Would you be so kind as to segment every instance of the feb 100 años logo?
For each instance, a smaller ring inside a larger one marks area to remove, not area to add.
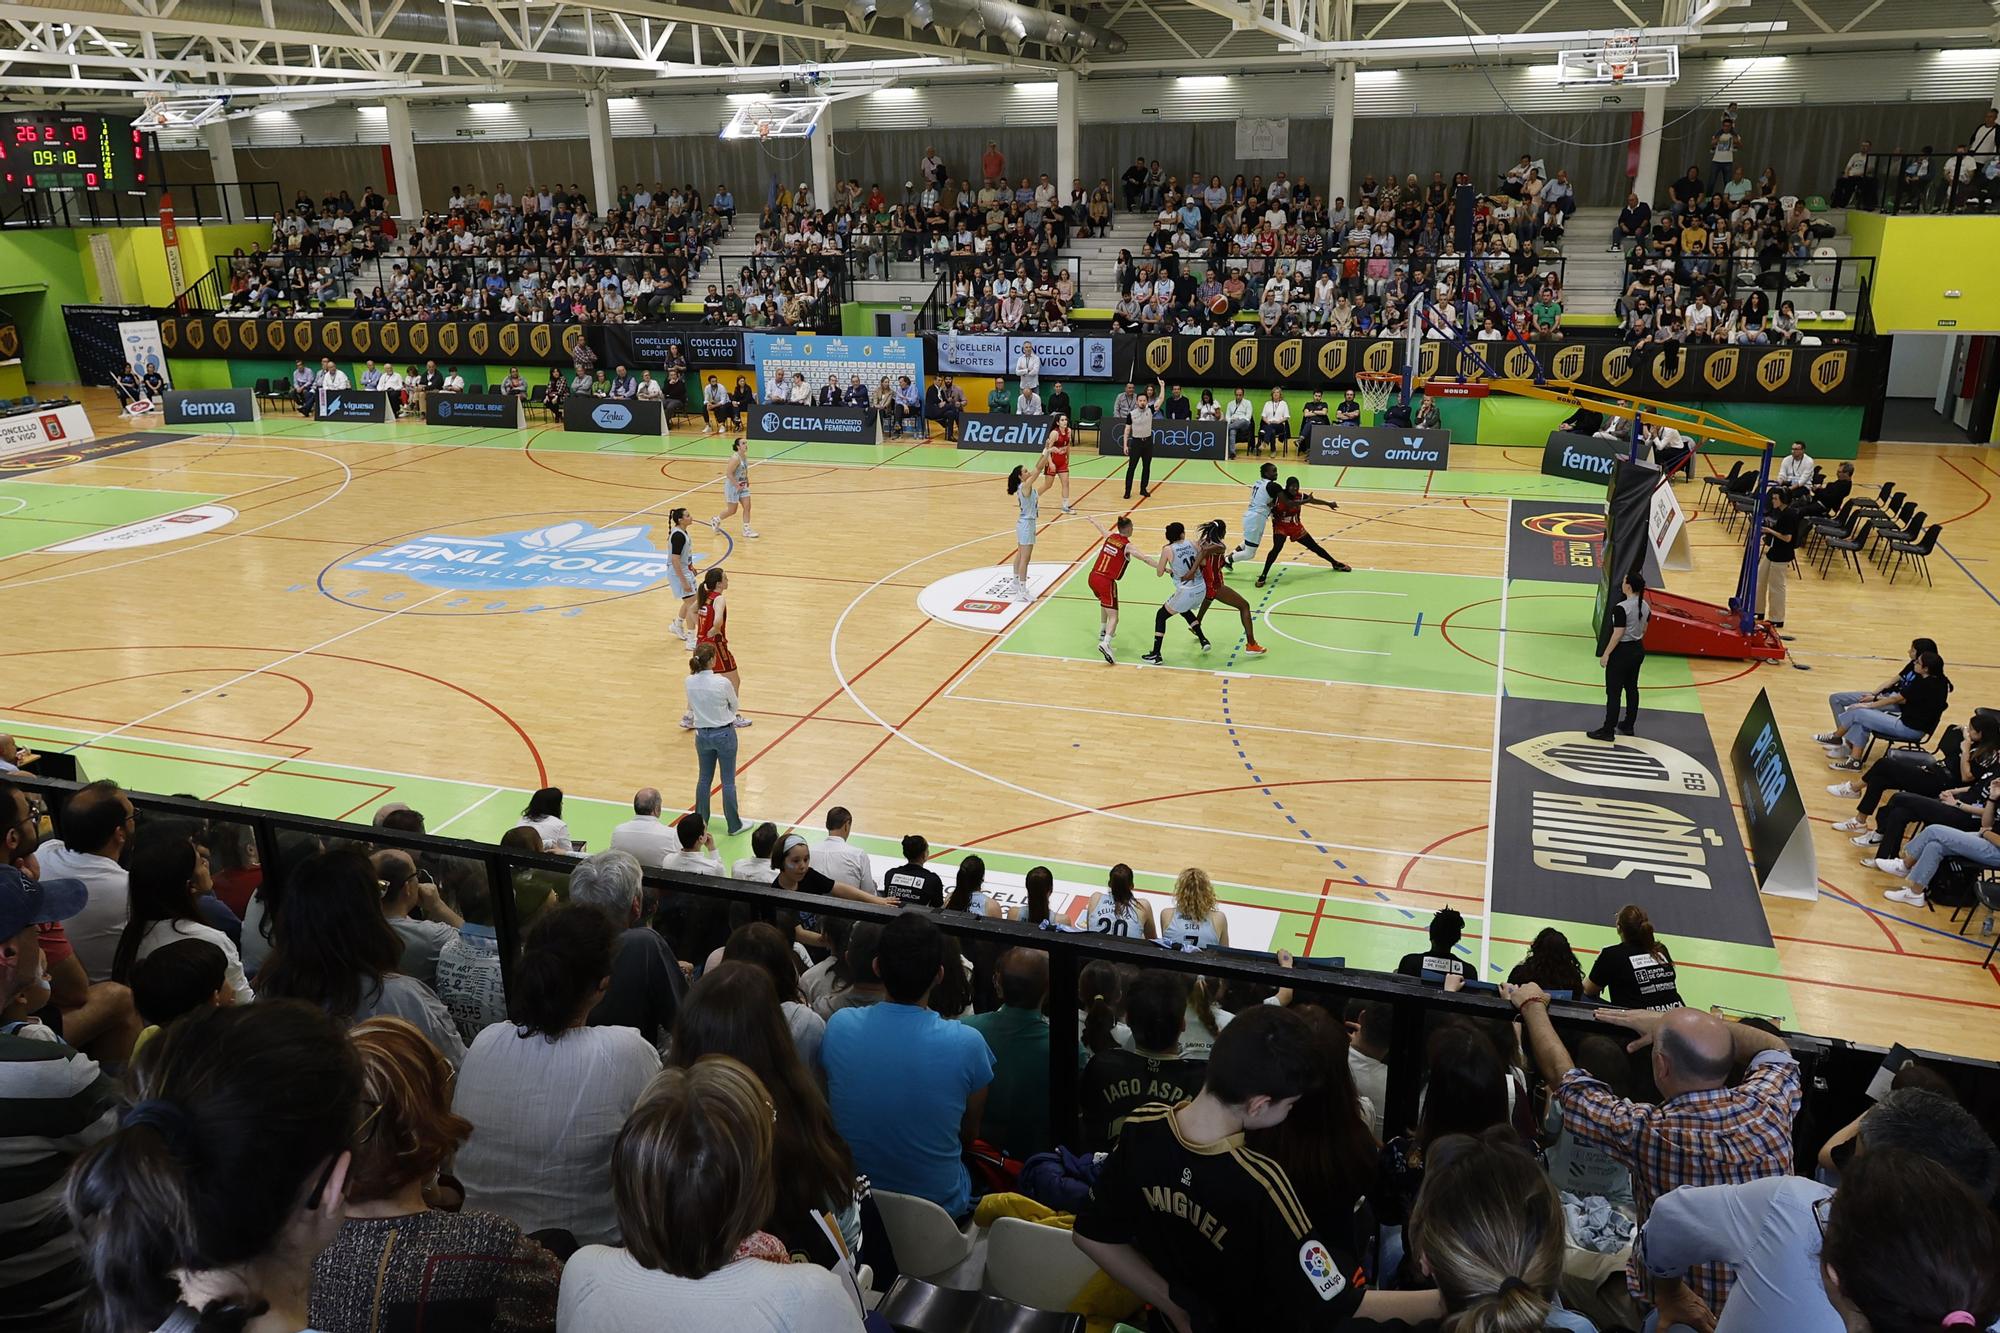
[[[538,528],[479,537],[440,534],[417,537],[348,562],[343,569],[398,575],[437,589],[490,591],[558,588],[625,593],[645,590],[666,579],[670,570],[669,556],[651,546],[649,525],[599,529],[579,520]]]

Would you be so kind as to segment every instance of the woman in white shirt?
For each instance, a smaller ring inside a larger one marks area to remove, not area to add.
[[[510,985],[509,1023],[490,1025],[475,1040],[457,1080],[452,1110],[472,1123],[473,1132],[456,1159],[456,1172],[466,1192],[465,1206],[500,1213],[527,1231],[564,1228],[586,1245],[617,1243],[621,1222],[609,1196],[612,1145],[633,1106],[660,1068],[658,1054],[639,1032],[629,1027],[588,1025],[591,1012],[607,989],[619,928],[595,908],[566,904],[542,913],[528,931]]]
[[[572,853],[574,849],[567,826],[562,817],[563,793],[561,789],[551,787],[538,790],[532,796],[515,827],[531,827],[537,831],[545,848],[553,852]]]
[[[198,939],[216,947],[225,959],[225,986],[232,1003],[250,1003],[256,996],[245,976],[238,950],[227,934],[199,920],[197,899],[212,892],[208,851],[193,840],[198,827],[193,821],[167,820],[146,825],[134,839],[128,856],[129,918],[120,937],[112,963],[112,980],[129,986],[140,963],[157,949],[180,940]]]
[[[1215,401],[1212,390],[1204,388],[1196,412],[1195,419],[1207,422],[1222,421],[1222,409]]]
[[[857,1333],[863,1326],[859,1297],[849,1282],[816,1264],[793,1264],[786,1246],[761,1228],[776,1195],[772,1166],[775,1132],[769,1095],[750,1069],[730,1057],[717,1055],[661,1073],[645,1091],[613,1149],[611,1192],[625,1237],[624,1249],[591,1244],[577,1252],[564,1269],[558,1309],[557,1333]]]

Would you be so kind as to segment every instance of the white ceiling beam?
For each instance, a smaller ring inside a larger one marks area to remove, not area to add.
[[[1394,38],[1340,42],[1281,44],[1280,51],[1359,60],[1409,55],[1444,55],[1459,51],[1481,54],[1562,50],[1606,35],[1607,29],[1545,33],[1473,34],[1398,39]],[[1647,39],[1704,39],[1714,37],[1770,36],[1788,31],[1785,21],[1765,23],[1732,24],[1700,28],[1679,27],[1647,30]]]
[[[1318,35],[1267,16],[1263,11],[1262,0],[1252,0],[1248,3],[1237,3],[1232,0],[1187,0],[1192,6],[1229,19],[1235,28],[1259,31],[1283,41],[1298,42],[1309,42],[1317,39]]]

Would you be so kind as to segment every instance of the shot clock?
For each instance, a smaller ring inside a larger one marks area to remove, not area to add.
[[[0,185],[9,191],[86,191],[143,189],[154,177],[152,136],[134,127],[130,119],[93,113],[22,111],[0,116]]]

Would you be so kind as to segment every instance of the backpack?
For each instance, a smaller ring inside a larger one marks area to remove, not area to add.
[[[1977,900],[1977,884],[1983,867],[1964,858],[1946,856],[1934,874],[1926,892],[1929,903],[1932,907],[1962,908],[1974,906]]]

